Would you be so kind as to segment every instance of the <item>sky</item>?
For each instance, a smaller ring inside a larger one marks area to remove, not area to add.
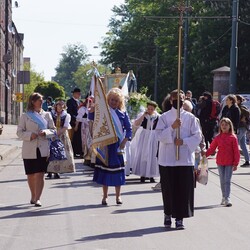
[[[24,33],[24,57],[30,57],[32,69],[39,73],[43,74],[47,81],[51,80],[51,77],[55,75],[55,68],[59,65],[60,55],[63,51],[63,47],[69,44],[75,44],[79,42],[87,47],[87,53],[91,54],[90,60],[98,61],[100,58],[101,47],[93,48],[99,45],[108,30],[109,20],[113,14],[111,10],[113,6],[123,4],[125,0],[45,0],[41,1],[33,0],[18,0],[18,8],[14,7],[14,1],[12,1],[13,6],[12,11],[12,18],[19,33]]]

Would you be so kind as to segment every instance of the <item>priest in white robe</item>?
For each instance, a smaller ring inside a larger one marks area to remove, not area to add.
[[[180,120],[177,116],[177,99],[178,91],[176,90],[171,92],[170,100],[172,105],[172,109],[164,113],[159,119],[156,129],[155,129],[157,138],[159,141],[159,147],[158,160],[160,171],[160,178],[165,217],[164,218],[164,226],[167,228],[171,228],[172,218],[175,218],[176,229],[184,229],[183,218],[193,217],[194,208],[194,172],[193,170],[195,158],[195,150],[201,141],[202,137],[200,127],[195,116],[188,112],[183,110],[182,106],[184,99],[184,94],[181,90],[180,97]],[[180,138],[176,139],[176,132],[177,128],[180,128]],[[176,156],[177,144],[179,147],[179,159],[177,160]]]

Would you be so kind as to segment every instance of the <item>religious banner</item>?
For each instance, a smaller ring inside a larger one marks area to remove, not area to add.
[[[105,75],[105,81],[104,79],[105,85],[105,90],[106,94],[111,88],[118,88],[122,89],[123,86],[125,82],[127,75],[128,74],[121,73],[121,72],[120,68],[117,68],[114,74],[111,74]]]
[[[103,86],[100,78],[95,77],[95,86],[94,90],[95,106],[95,110],[93,126],[92,147],[93,151],[100,160],[106,165],[108,165],[108,161],[107,152],[106,146],[114,143],[118,141],[118,140],[112,119],[110,112],[109,107],[107,103],[106,97]]]

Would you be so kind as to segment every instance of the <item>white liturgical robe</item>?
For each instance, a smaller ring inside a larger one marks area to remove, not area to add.
[[[193,166],[195,159],[195,150],[201,141],[202,137],[202,133],[199,125],[195,116],[191,113],[183,110],[183,108],[180,109],[180,116],[181,122],[180,133],[180,137],[183,141],[183,145],[179,146],[179,160],[176,160],[176,146],[174,143],[176,136],[176,129],[173,129],[172,126],[177,117],[177,110],[172,107],[172,109],[162,115],[159,119],[157,126],[155,130],[156,136],[160,143],[159,142],[158,164],[162,166],[166,166],[170,167],[175,166]]]

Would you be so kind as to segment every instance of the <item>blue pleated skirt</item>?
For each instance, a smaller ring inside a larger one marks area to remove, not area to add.
[[[106,166],[102,164],[98,161],[97,162],[94,173],[93,180],[95,182],[102,185],[109,186],[120,186],[125,184],[125,171],[123,155],[117,153],[118,145],[120,144],[116,143],[115,143],[108,146],[108,166]]]

